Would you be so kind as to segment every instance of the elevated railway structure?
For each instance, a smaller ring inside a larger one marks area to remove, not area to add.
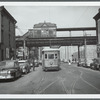
[[[98,41],[98,35],[97,32],[95,36],[79,36],[75,37],[77,36],[72,37],[74,36],[64,37],[47,37],[43,38],[45,37],[39,38],[31,38],[25,37],[27,38],[23,40],[22,38],[18,39],[16,39],[16,47],[22,46],[24,45],[29,48],[31,47],[35,47],[50,46],[56,45],[61,46],[78,46],[78,58],[80,58],[80,54],[79,47],[85,45],[97,45]],[[56,30],[57,32],[64,31],[70,31],[68,32],[75,31],[84,31],[82,32],[87,31],[96,31],[96,27],[85,27],[83,28],[57,28]],[[86,46],[85,47],[86,49]]]
[[[96,36],[80,36],[74,37],[76,36],[72,37],[74,36],[68,37],[54,37],[50,38],[48,37],[42,38],[44,37],[40,38],[27,38],[27,36],[25,40],[24,38],[25,42],[25,44],[27,47],[34,46],[38,47],[45,46],[55,45],[68,46],[72,46],[70,45],[76,46],[80,46],[84,45],[84,41],[86,38],[86,44],[89,45],[96,45],[98,40],[96,39],[98,39],[97,35],[98,37],[97,33]],[[96,27],[84,27],[82,28],[57,28],[56,30],[57,32],[64,31],[70,31],[68,32],[75,31],[84,31],[82,32],[87,31],[96,31]],[[20,38],[16,39],[16,46],[18,47],[19,46],[23,46],[24,41],[23,43],[23,38]]]
[[[27,47],[33,47],[31,46],[35,47],[48,46],[56,45],[65,46],[80,46],[84,45],[85,41],[86,38],[86,44],[89,45],[96,45],[97,43],[97,37],[95,36],[83,36],[85,37],[82,36],[80,37],[63,37],[49,38],[28,38],[26,39],[26,43],[25,43]]]

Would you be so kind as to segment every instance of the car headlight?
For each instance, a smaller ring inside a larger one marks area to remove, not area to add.
[[[6,72],[9,74],[12,72],[10,71]]]
[[[25,66],[22,67],[25,68]]]

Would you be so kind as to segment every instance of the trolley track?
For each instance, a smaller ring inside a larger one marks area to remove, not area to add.
[[[77,70],[73,70],[69,72],[71,73],[67,72],[70,74],[74,74],[75,71],[78,71],[79,73],[78,77],[77,75],[76,78],[72,84],[71,83],[71,88],[69,94],[75,94],[75,87],[76,83],[80,80],[84,82],[84,83],[88,85],[94,89],[99,93],[100,93],[100,89],[99,89],[95,86],[89,82],[85,80],[82,76],[83,76],[83,71],[80,71],[79,69],[75,69]],[[63,68],[67,70],[65,67]]]

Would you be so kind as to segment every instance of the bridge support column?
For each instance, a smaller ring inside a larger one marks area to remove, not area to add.
[[[80,61],[80,46],[78,44],[78,61]]]

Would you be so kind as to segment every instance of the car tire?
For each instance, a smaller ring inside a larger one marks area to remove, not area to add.
[[[99,69],[98,69],[100,72],[100,66],[99,64]]]
[[[26,70],[25,73],[26,75],[28,72],[28,70]]]

